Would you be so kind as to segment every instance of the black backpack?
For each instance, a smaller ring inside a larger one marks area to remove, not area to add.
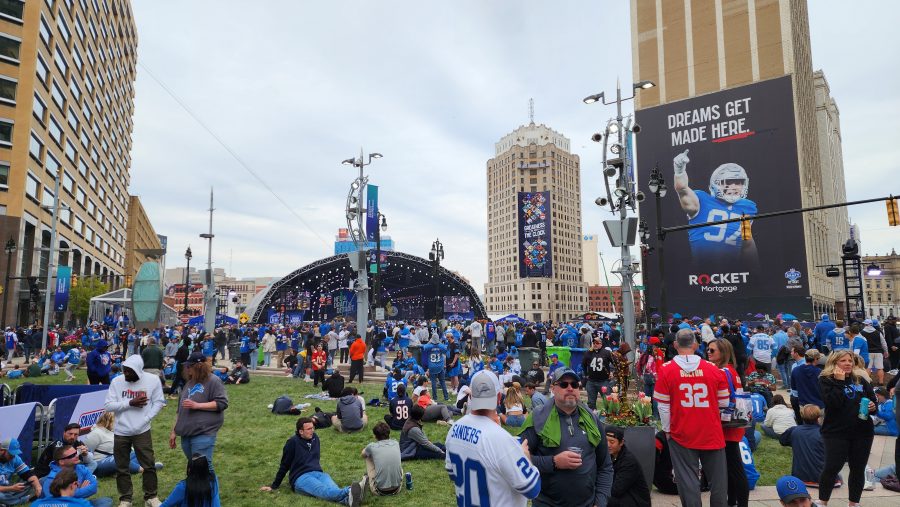
[[[273,404],[272,412],[277,415],[283,415],[291,413],[291,409],[294,405],[292,399],[286,395],[282,395],[275,400]]]

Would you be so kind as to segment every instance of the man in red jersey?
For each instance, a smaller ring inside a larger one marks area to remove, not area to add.
[[[681,329],[676,335],[675,345],[678,355],[661,367],[653,396],[657,402],[663,431],[667,434],[675,477],[682,506],[687,507],[701,507],[698,461],[702,466],[711,487],[710,507],[727,506],[727,479],[724,435],[722,430],[719,407],[727,407],[729,399],[729,391],[724,374],[714,365],[694,354],[698,345],[691,329]]]

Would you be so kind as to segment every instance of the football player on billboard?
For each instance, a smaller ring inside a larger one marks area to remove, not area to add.
[[[687,149],[674,157],[674,185],[683,211],[687,214],[689,224],[699,224],[756,215],[758,210],[754,201],[748,199],[749,187],[749,178],[744,168],[735,163],[724,163],[715,169],[710,178],[708,191],[690,189],[686,167],[689,161]],[[714,260],[739,259],[756,262],[757,258],[755,240],[742,238],[740,221],[688,230],[689,240],[694,259]]]

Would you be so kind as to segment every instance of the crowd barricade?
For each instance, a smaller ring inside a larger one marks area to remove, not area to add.
[[[52,440],[60,439],[66,425],[76,421],[84,427],[92,426],[103,411],[105,399],[109,385],[40,385],[25,383],[16,388],[11,397],[15,407],[28,405],[32,406],[31,435],[27,442],[32,447],[26,447],[26,442],[20,440],[23,449],[36,448],[39,456]],[[30,457],[31,453],[22,453]]]
[[[12,405],[0,407],[0,440],[16,438],[23,449],[31,449],[37,432],[36,421],[38,407],[41,406],[37,403],[32,402],[16,405]],[[31,453],[25,452],[21,455],[25,462],[30,464],[31,460]]]
[[[0,384],[0,407],[7,406],[12,404],[12,392],[8,384]]]

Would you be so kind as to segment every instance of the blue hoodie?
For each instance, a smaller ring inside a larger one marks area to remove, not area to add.
[[[95,349],[88,353],[86,360],[88,371],[102,377],[109,375],[112,363],[110,354],[107,352],[108,344],[105,340],[101,340]]]
[[[814,329],[813,337],[815,346],[818,347],[824,345],[828,336],[829,332],[836,328],[836,324],[830,320],[828,314],[823,314],[820,324],[819,322]]]
[[[85,499],[96,494],[98,489],[97,479],[95,475],[91,473],[85,465],[77,464],[75,470],[79,485],[87,480],[89,485],[76,489],[73,496],[77,498],[81,498]],[[42,479],[43,497],[51,497],[49,485],[62,468],[53,461],[50,466],[50,471],[47,476]]]
[[[898,436],[898,426],[894,409],[894,402],[892,399],[888,399],[883,403],[878,404],[877,413],[876,415],[880,418],[884,420],[884,424],[889,431],[891,436]]]

